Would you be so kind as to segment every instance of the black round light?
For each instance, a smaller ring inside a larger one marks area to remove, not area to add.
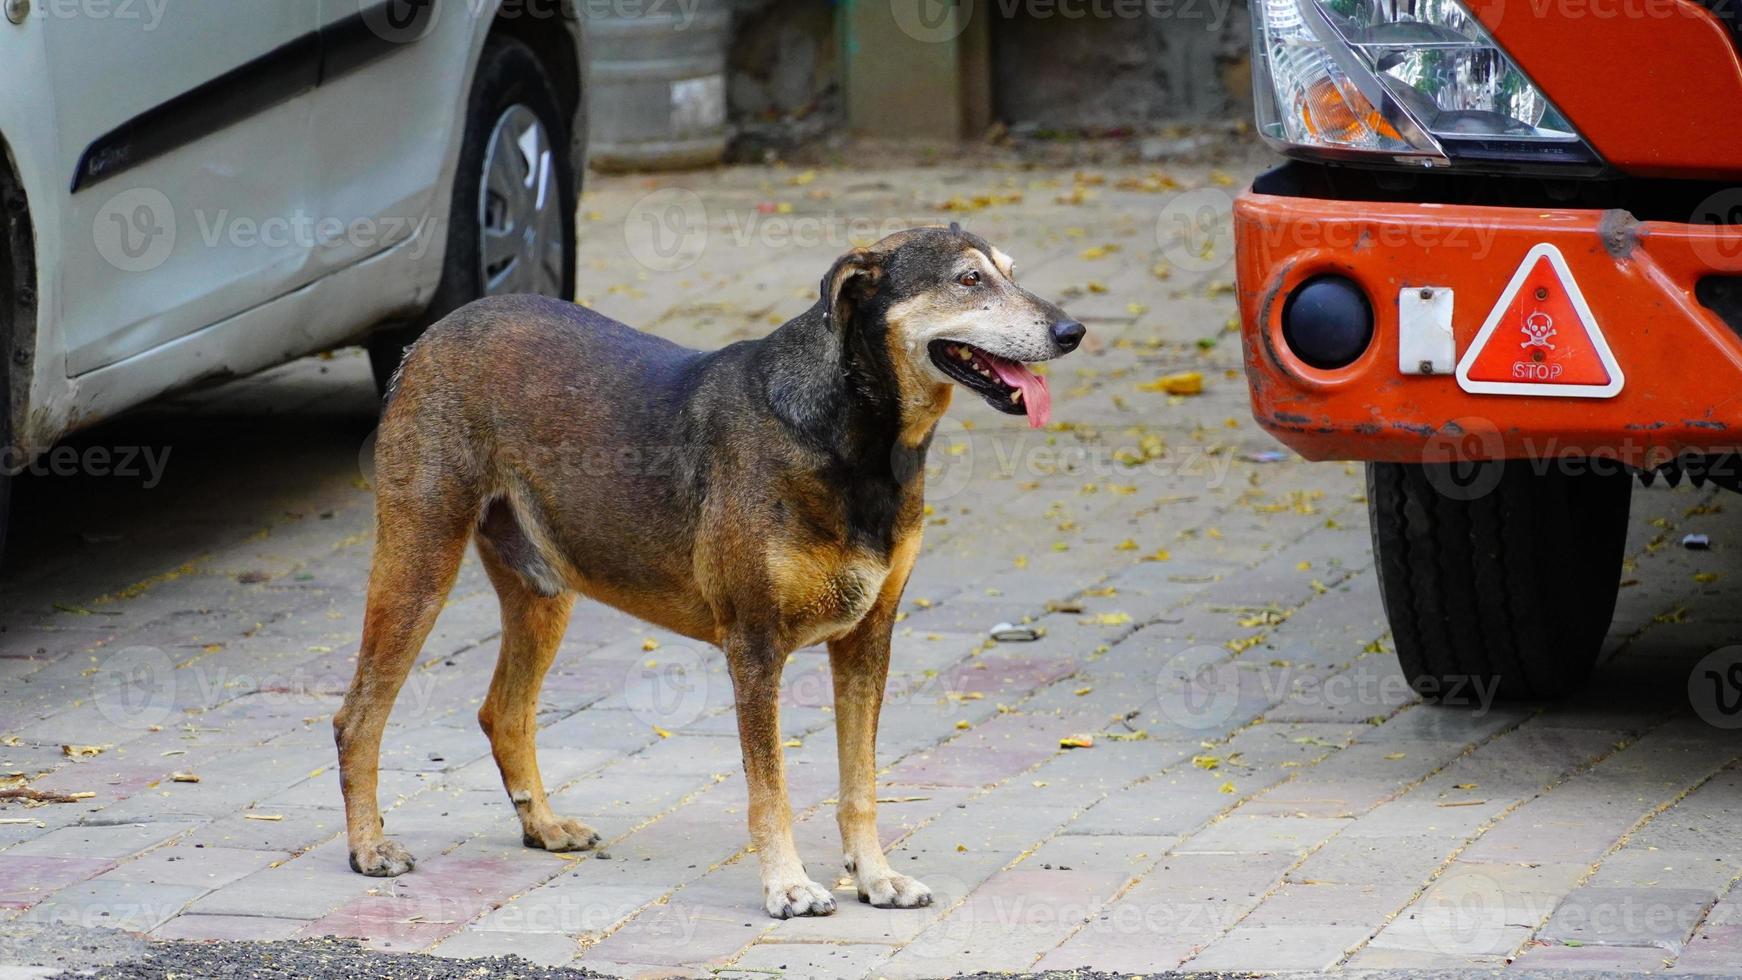
[[[1292,292],[1285,304],[1282,319],[1283,338],[1290,351],[1305,363],[1319,369],[1338,369],[1354,362],[1369,346],[1373,333],[1373,310],[1361,288],[1349,278],[1335,275],[1322,275],[1304,282]]]

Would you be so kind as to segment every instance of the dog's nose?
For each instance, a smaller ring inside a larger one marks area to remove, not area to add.
[[[1072,320],[1064,320],[1051,325],[1051,335],[1055,343],[1063,352],[1067,353],[1075,349],[1080,343],[1086,333],[1086,328],[1082,323]]]

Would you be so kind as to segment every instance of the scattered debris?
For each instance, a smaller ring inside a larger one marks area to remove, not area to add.
[[[1094,738],[1089,734],[1067,736],[1060,739],[1060,747],[1066,749],[1085,749],[1094,747]]]
[[[1684,536],[1681,543],[1685,550],[1710,550],[1710,540],[1708,534],[1698,533],[1691,533]]]
[[[1031,642],[1040,639],[1040,632],[1034,626],[1014,624],[1007,622],[1002,622],[993,626],[989,632],[992,639],[997,642]]]

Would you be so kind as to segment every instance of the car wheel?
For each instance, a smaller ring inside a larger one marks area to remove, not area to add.
[[[1369,509],[1380,591],[1403,672],[1416,692],[1429,701],[1481,705],[1492,699],[1552,698],[1570,692],[1583,682],[1597,658],[1612,619],[1620,581],[1631,494],[1631,477],[1626,471],[1569,473],[1558,467],[1539,473],[1528,461],[1478,463],[1475,481],[1445,465],[1368,464],[1367,475]]]
[[[472,88],[454,186],[443,275],[431,305],[421,319],[412,325],[378,331],[367,344],[378,386],[384,393],[406,350],[427,326],[469,302],[485,296],[512,293],[533,293],[573,300],[575,288],[577,176],[569,160],[570,121],[561,113],[550,77],[531,49],[516,39],[497,37],[487,41]]]

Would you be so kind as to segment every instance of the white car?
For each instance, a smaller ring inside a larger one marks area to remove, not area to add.
[[[361,341],[369,346],[378,382],[390,376],[406,343],[436,317],[481,295],[527,291],[572,299],[575,273],[574,215],[585,152],[582,27],[565,0],[0,0],[0,399],[0,547],[10,479],[62,436],[170,390],[244,374],[311,353]]]

